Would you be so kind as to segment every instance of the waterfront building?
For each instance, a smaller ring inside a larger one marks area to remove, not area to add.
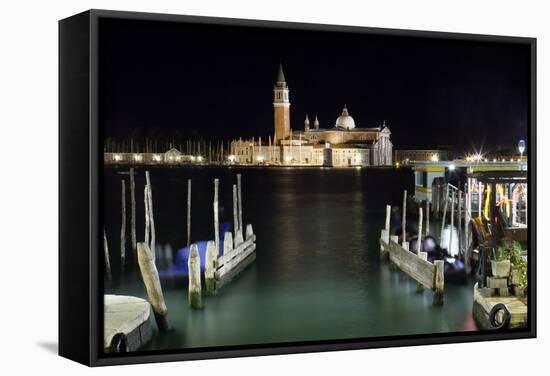
[[[341,115],[337,118],[333,126],[329,128],[321,128],[319,119],[316,114],[312,129],[309,116],[305,114],[304,127],[300,130],[293,130],[290,125],[290,91],[281,65],[279,69],[274,88],[274,128],[273,139],[270,135],[267,140],[259,138],[232,140],[229,161],[236,164],[268,164],[333,166],[338,167],[363,166],[392,166],[392,151],[391,132],[384,122],[378,127],[360,127],[356,126],[355,120],[350,114],[348,108],[344,105]]]
[[[448,149],[438,148],[418,148],[416,149],[398,149],[394,150],[394,154],[393,159],[396,163],[403,165],[412,164],[416,162],[430,162],[447,161],[451,160],[451,154]]]
[[[176,148],[172,148],[163,153],[135,152],[124,152],[120,153],[112,152],[104,152],[104,164],[111,164],[156,165],[171,165],[186,164],[201,163],[205,162],[202,156],[188,155],[183,154]]]

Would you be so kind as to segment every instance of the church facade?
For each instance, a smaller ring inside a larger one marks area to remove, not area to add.
[[[329,128],[321,128],[319,120],[316,115],[311,127],[309,116],[305,116],[303,130],[293,130],[290,126],[290,93],[283,71],[280,65],[274,89],[274,130],[273,139],[269,135],[268,140],[256,138],[246,140],[240,139],[231,141],[231,149],[230,162],[237,164],[258,164],[281,165],[342,167],[365,166],[392,166],[392,152],[393,146],[390,139],[391,133],[385,122],[380,127],[366,128],[356,127],[355,122],[345,105],[341,114],[336,120],[334,126]]]

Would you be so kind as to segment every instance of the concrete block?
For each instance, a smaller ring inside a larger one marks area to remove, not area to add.
[[[507,288],[508,286],[508,282],[507,278],[499,278],[487,276],[487,287],[497,289],[503,288]]]

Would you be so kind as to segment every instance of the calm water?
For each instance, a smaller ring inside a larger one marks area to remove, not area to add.
[[[212,197],[214,176],[220,178],[220,200],[222,220],[232,221],[232,187],[237,172],[243,173],[243,215],[245,223],[252,223],[257,237],[257,260],[216,296],[203,298],[205,309],[196,311],[188,309],[186,288],[164,290],[170,324],[176,330],[164,336],[157,335],[147,349],[164,349],[333,339],[445,332],[472,329],[471,309],[472,295],[470,286],[446,285],[444,307],[433,307],[431,290],[417,295],[415,283],[379,262],[378,236],[383,225],[385,203],[400,204],[403,188],[413,189],[413,174],[406,170],[376,169],[298,169],[270,168],[230,169],[202,168],[152,168],[151,175],[153,190],[157,243],[170,243],[174,249],[183,247],[186,242],[186,186],[188,177],[193,179],[193,240],[213,239]],[[120,230],[120,179],[129,177],[120,174],[118,169],[105,169],[105,223],[112,250],[113,269],[118,270],[117,252]],[[116,274],[108,293],[125,294],[147,297],[138,274],[130,270],[122,278]],[[139,169],[136,184],[138,211],[138,242],[143,238],[143,170]]]

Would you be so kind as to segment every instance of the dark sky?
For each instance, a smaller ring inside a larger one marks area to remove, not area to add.
[[[332,127],[345,103],[359,127],[378,126],[384,119],[391,130],[394,147],[451,145],[460,150],[483,147],[487,152],[499,145],[514,147],[520,138],[526,138],[528,119],[529,87],[529,46],[521,45],[351,34],[142,21],[102,19],[100,23],[100,121],[106,137],[127,137],[135,129],[160,128],[169,138],[177,130],[185,137],[192,134],[214,139],[260,136],[266,139],[273,131],[273,86],[281,60],[290,90],[292,129],[302,129],[305,113],[318,114],[322,127]]]

